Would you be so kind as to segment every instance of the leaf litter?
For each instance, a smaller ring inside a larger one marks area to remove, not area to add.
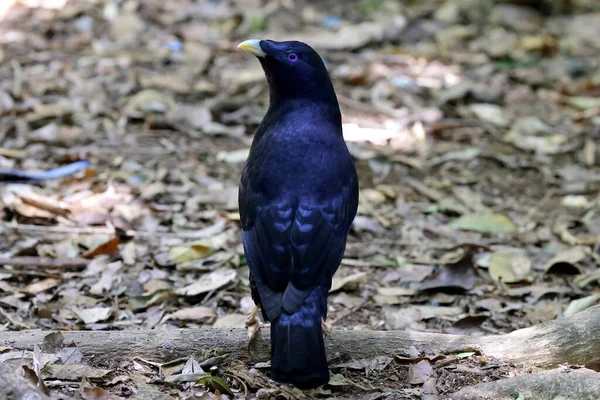
[[[397,329],[464,334],[504,333],[536,323],[574,314],[598,303],[598,266],[600,150],[597,135],[600,119],[595,61],[598,19],[598,6],[576,1],[561,8],[553,2],[467,2],[458,0],[410,2],[356,0],[345,5],[239,1],[99,1],[93,2],[25,2],[0,10],[2,41],[0,77],[0,295],[2,329],[159,329],[242,326],[250,305],[248,273],[240,242],[237,185],[253,132],[267,106],[266,84],[258,63],[233,51],[236,43],[251,36],[277,38],[290,29],[322,51],[334,81],[341,105],[346,139],[357,163],[362,188],[359,215],[350,235],[346,255],[332,285],[328,317],[337,328],[378,330]],[[248,392],[261,398],[308,398],[300,392],[272,384],[263,372],[232,363],[207,368],[205,380],[164,381],[159,369],[135,360],[116,368],[93,364],[75,347],[60,341],[33,354],[2,351],[2,361],[29,368],[29,376],[46,383],[50,394],[101,399],[141,396],[196,398],[241,398]],[[386,359],[340,360],[330,383],[316,397],[366,398],[371,395],[439,398],[479,379],[495,380],[520,370],[467,356],[447,364],[417,350],[410,366]],[[62,179],[4,184],[12,170],[36,173],[86,161]]]

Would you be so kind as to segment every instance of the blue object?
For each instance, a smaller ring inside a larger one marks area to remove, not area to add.
[[[168,44],[169,49],[174,52],[179,52],[183,50],[183,46],[182,42],[178,41],[169,41]]]
[[[338,17],[334,16],[326,16],[321,19],[321,23],[324,27],[331,28],[335,28],[339,27],[342,23],[342,19]]]
[[[88,167],[90,163],[87,161],[79,161],[53,169],[41,172],[30,172],[11,170],[5,171],[0,170],[0,183],[16,183],[56,179],[68,176]]]
[[[327,298],[333,277],[343,257],[348,234],[358,208],[358,180],[354,162],[343,139],[340,110],[332,84],[321,56],[305,43],[261,40],[244,44],[246,48],[258,57],[266,74],[270,89],[270,106],[256,133],[242,176],[239,197],[239,204],[243,246],[250,271],[250,283],[253,300],[261,306],[264,318],[271,323],[271,378],[277,382],[290,383],[301,389],[315,388],[328,382],[330,376],[325,352],[321,321],[327,317]],[[289,53],[295,53],[300,62],[288,61]]]

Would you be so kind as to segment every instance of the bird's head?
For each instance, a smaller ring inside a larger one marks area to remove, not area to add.
[[[334,102],[337,107],[337,101],[332,84],[323,60],[315,50],[305,43],[297,41],[278,42],[270,40],[246,40],[238,45],[238,48],[249,52],[258,58],[264,70],[270,87],[271,97],[271,103],[289,99],[307,99],[320,102]]]

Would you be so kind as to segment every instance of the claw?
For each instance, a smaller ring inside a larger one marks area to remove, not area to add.
[[[323,335],[328,335],[332,328],[332,325],[327,323],[326,323],[324,319],[322,319],[322,329]]]

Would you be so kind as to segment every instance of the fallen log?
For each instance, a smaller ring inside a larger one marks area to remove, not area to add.
[[[600,374],[587,369],[572,370],[559,368],[551,371],[543,371],[538,373],[521,375],[490,382],[486,382],[466,387],[444,398],[450,400],[514,400],[520,394],[526,399],[546,400],[567,399],[598,399],[600,395]]]
[[[446,334],[405,331],[361,331],[334,329],[325,339],[329,359],[339,358],[356,359],[384,355],[392,356],[402,354],[411,346],[428,355],[447,354],[469,351],[477,351],[484,355],[512,364],[523,364],[529,367],[554,367],[566,363],[580,365],[600,371],[600,306],[596,306],[570,317],[547,322],[507,334],[476,337]],[[75,344],[83,354],[95,364],[110,368],[134,357],[160,362],[193,355],[198,359],[211,355],[228,354],[232,357],[255,362],[268,360],[269,356],[269,334],[267,329],[262,329],[249,346],[247,330],[241,329],[226,329],[203,328],[199,329],[107,331],[78,331],[62,332],[65,344]],[[0,346],[7,346],[17,350],[32,350],[35,344],[41,345],[48,331],[34,330],[15,332],[0,332]]]

